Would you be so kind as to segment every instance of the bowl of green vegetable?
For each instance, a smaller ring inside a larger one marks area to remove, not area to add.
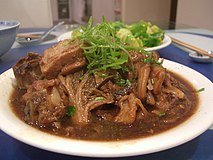
[[[142,48],[147,51],[154,51],[167,47],[171,42],[171,41],[170,37],[165,34],[164,30],[163,30],[159,27],[157,25],[153,25],[152,23],[141,20],[139,22],[131,24],[126,24],[122,22],[118,21],[110,23],[112,30],[113,34],[122,42],[127,45],[131,47]],[[60,41],[66,39],[70,39],[73,37],[78,36],[84,31],[80,28],[78,28],[74,30],[63,34],[58,37],[58,41]]]

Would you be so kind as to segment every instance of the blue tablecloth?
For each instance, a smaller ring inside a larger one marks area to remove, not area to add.
[[[171,45],[165,48],[160,50],[159,52],[161,57],[163,57],[163,58],[177,62],[189,67],[199,72],[205,76],[213,82],[213,63],[200,63],[192,61],[186,52],[177,47],[173,45]]]
[[[168,150],[156,153],[151,154],[132,157],[118,158],[116,159],[144,160],[148,159],[169,160],[173,159],[174,160],[184,159],[203,160],[203,159],[208,160],[213,159],[213,130],[210,129],[198,137],[191,141],[187,143]],[[72,159],[76,160],[85,159],[81,157],[63,155],[42,150],[28,145],[16,140],[4,133],[0,129],[0,159],[2,160],[6,159],[17,160],[37,160],[37,159],[41,160]],[[198,63],[191,61],[187,54],[182,50],[178,48],[173,45],[169,45],[169,46],[159,51],[161,57],[183,64],[192,68],[207,77],[213,82],[213,63],[203,64],[205,63]],[[47,44],[43,45],[28,47],[16,48],[12,49],[5,55],[0,59],[0,73],[2,73],[11,67],[15,63],[16,63],[18,59],[24,56],[29,52],[36,52],[42,54],[45,49],[53,45],[54,44]],[[87,159],[95,159],[93,158],[85,158]]]

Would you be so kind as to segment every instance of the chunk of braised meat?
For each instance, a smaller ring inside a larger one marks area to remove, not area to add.
[[[96,83],[96,87],[100,88],[100,87],[106,83],[106,82],[112,78],[113,71],[109,71],[111,70],[107,71],[103,71],[97,72],[98,73],[94,74],[94,76]]]
[[[171,119],[173,119],[173,120],[179,116],[175,115],[176,113],[180,113],[185,110],[184,106],[190,108],[191,106],[187,97],[180,87],[179,84],[176,79],[172,77],[169,73],[166,73],[165,79],[163,83],[164,84],[161,88],[161,92],[155,95],[156,105],[155,103],[155,108],[152,112],[156,114],[165,113],[166,113],[172,116],[173,114],[174,116],[175,117],[170,119],[171,121],[169,122],[173,122],[172,121]],[[178,112],[174,112],[175,109],[175,111],[179,110]],[[185,105],[182,104],[186,103],[185,104]]]
[[[175,101],[179,100],[178,99],[177,97],[173,97],[172,95],[163,93],[162,91],[161,93],[155,96],[156,100],[156,103],[155,108],[158,110],[162,110],[160,111],[165,112],[170,109],[173,104],[174,106]]]
[[[154,51],[154,52],[149,53],[151,54],[146,55],[146,59],[150,59],[150,58],[156,61],[158,61],[160,57],[158,53],[159,52]]]
[[[105,93],[102,91],[96,88],[97,85],[94,76],[90,74],[83,74],[83,76],[81,72],[76,72],[75,74],[71,74],[66,76],[59,76],[59,78],[65,87],[68,92],[70,101],[72,105],[76,108],[75,114],[71,117],[71,121],[76,124],[79,125],[83,125],[87,124],[90,120],[90,112],[94,109],[105,104],[110,104],[114,102],[113,98],[112,97],[109,93]]]
[[[136,51],[129,51],[129,55],[133,63],[139,62],[143,62],[144,59],[152,59],[156,61],[158,61],[160,56],[159,55],[157,52],[151,52],[147,54],[148,53],[144,53]]]
[[[137,78],[138,74],[138,73],[141,68],[141,65],[142,67],[145,63],[144,64],[145,59],[151,59],[157,61],[159,60],[159,54],[157,52],[153,52],[149,53],[149,54],[136,51],[130,51],[129,54],[130,59],[132,63],[132,64],[128,64],[128,65],[132,65],[133,64],[134,66],[134,71],[136,72],[132,73],[134,72],[129,72],[129,74],[128,79],[131,80],[133,79],[134,73]],[[151,65],[154,62],[150,62]]]
[[[40,68],[39,61],[41,60],[41,56],[38,54],[33,52],[29,52],[27,56],[23,58],[22,58],[12,67],[17,81],[17,85],[21,88],[26,88],[30,85],[36,80],[38,80],[43,79],[43,75]]]
[[[108,81],[103,85],[100,87],[100,91],[101,90],[105,93],[107,93],[113,96],[113,99],[116,101],[114,102],[118,102],[122,97],[123,96],[129,94],[132,90],[131,86],[126,85],[124,86],[120,86],[114,83],[110,80]]]
[[[164,83],[165,87],[163,90],[163,92],[168,93],[174,94],[172,95],[179,97],[177,98],[182,99],[185,97],[185,93],[181,90],[185,90],[184,89],[183,87],[182,89],[180,88],[184,86],[180,85],[181,84],[177,82],[177,80],[168,73],[167,72]]]
[[[86,65],[85,57],[84,57],[82,49],[81,49],[77,43],[70,43],[70,40],[65,40],[61,41],[52,47],[44,51],[43,56],[40,63],[42,73],[44,74],[47,79],[49,79],[56,78],[62,70],[62,74],[65,75],[69,74],[75,71],[79,68],[81,68]]]
[[[146,103],[150,105],[154,106],[156,102],[155,103],[155,99],[154,96],[150,90],[148,90],[147,94]]]
[[[45,126],[54,125],[54,122],[60,122],[61,118],[65,116],[67,109],[66,109],[69,104],[67,96],[64,88],[58,79],[54,79],[50,80],[38,80],[28,87],[27,91],[23,96],[24,101],[25,99],[26,105],[24,111],[26,115],[26,121],[29,123],[36,124],[40,126]]]
[[[77,62],[76,60],[76,62],[65,65],[61,70],[61,74],[64,75],[72,74],[73,73],[82,68],[86,65],[86,59],[85,58],[81,58],[80,60],[79,58]]]
[[[126,95],[122,97],[118,103],[119,108],[120,106],[120,111],[116,117],[115,118],[115,122],[120,122],[126,124],[130,124],[134,122],[136,118],[137,115],[136,112],[139,107],[142,111],[143,116],[147,116],[148,115],[148,111],[145,108],[141,102],[141,100],[136,97],[133,93],[128,94],[130,95]]]
[[[130,63],[129,61],[127,65],[131,68],[133,64],[134,67],[134,71],[129,71],[128,74],[128,79],[131,81],[136,77],[138,73],[137,72],[139,68],[141,66],[141,62],[142,64],[144,59],[145,59],[145,54],[135,51],[129,51],[129,53]]]
[[[154,95],[158,94],[162,91],[162,87],[165,80],[166,74],[165,67],[164,69],[161,65],[148,63],[141,65],[138,69],[138,82],[137,80],[138,86],[137,85],[138,91],[138,96],[142,101],[146,101],[148,104],[153,105],[155,104],[155,100]]]
[[[154,94],[158,94],[161,90],[162,86],[166,76],[166,73],[165,68],[162,67],[162,66],[156,64],[152,65],[151,70],[152,68],[150,78],[153,82],[153,92]]]
[[[134,63],[138,62],[145,59],[146,55],[142,53],[135,51],[129,51],[129,54],[132,61]]]
[[[150,69],[150,64],[145,64],[141,66],[138,71],[138,94],[139,100],[140,98],[143,102],[145,100],[147,92],[147,86],[150,74],[151,68]]]
[[[96,85],[94,76],[86,73],[83,78],[81,82],[79,84],[77,88],[76,97],[75,95],[76,105],[76,113],[72,118],[73,121],[77,124],[83,125],[89,122],[90,120],[89,115],[90,117],[90,112],[94,109],[105,104],[108,104],[113,103],[113,100],[109,93],[108,95],[107,95],[95,88]]]
[[[164,91],[157,95],[156,96],[156,102],[155,109],[151,112],[157,115],[161,115],[162,113],[167,115],[165,119],[164,120],[165,123],[171,123],[176,122],[179,118],[184,116],[193,106],[191,102],[190,102],[186,96],[182,97],[181,98],[174,94],[170,92],[164,92]]]

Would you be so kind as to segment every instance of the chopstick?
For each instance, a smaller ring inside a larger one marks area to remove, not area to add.
[[[209,54],[208,52],[204,50],[194,46],[186,43],[182,41],[176,39],[172,37],[169,37],[173,40],[171,41],[177,44],[185,47],[195,51],[199,53],[200,54],[211,57],[212,58],[213,58],[213,54]]]
[[[40,38],[41,36],[40,35],[36,35],[26,34],[17,34],[16,37],[21,38]]]

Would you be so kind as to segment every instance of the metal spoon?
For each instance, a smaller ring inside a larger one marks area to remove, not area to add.
[[[61,25],[65,23],[64,22],[63,20],[62,22],[60,22],[56,25],[52,27],[47,31],[42,34],[41,37],[37,38],[31,38],[27,37],[23,38],[17,38],[16,41],[17,42],[22,45],[30,46],[31,45],[35,45],[41,43],[52,31]]]

